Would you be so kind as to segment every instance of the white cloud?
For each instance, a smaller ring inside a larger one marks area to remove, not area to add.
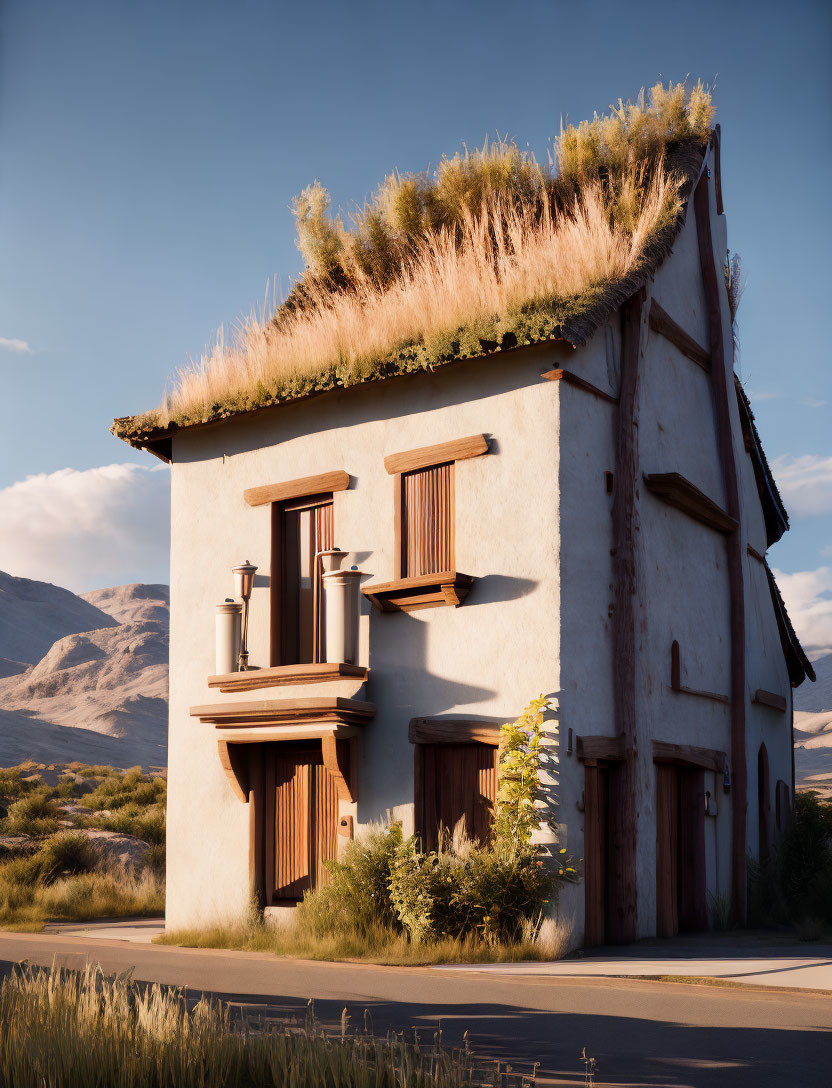
[[[82,471],[69,468],[31,476],[0,491],[0,569],[11,574],[52,582],[78,592],[129,582],[167,582],[169,575],[169,471],[164,465],[148,467],[131,464],[114,464]]]
[[[775,570],[774,573],[792,622],[804,648],[814,657],[820,653],[832,651],[832,567],[824,566],[811,571],[805,571],[788,574]]]
[[[773,460],[772,467],[778,486],[783,496],[787,510],[796,517],[804,517],[816,515],[832,514],[832,457],[824,457],[817,455],[807,455],[799,457],[792,457],[787,455]]]
[[[4,349],[15,353],[24,354],[32,354],[33,350],[28,342],[21,339],[0,337],[0,349]]]

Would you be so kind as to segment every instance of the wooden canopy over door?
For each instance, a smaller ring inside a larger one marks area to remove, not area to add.
[[[699,931],[707,928],[705,853],[704,769],[664,763],[656,763],[656,932],[659,937],[673,936],[680,931]]]
[[[265,767],[265,819],[264,838],[265,860],[265,899],[267,904],[300,900],[305,892],[328,882],[328,874],[323,862],[336,859],[337,846],[338,800],[335,780],[323,764],[320,742],[314,747],[307,742],[297,744],[287,743],[263,744]]]

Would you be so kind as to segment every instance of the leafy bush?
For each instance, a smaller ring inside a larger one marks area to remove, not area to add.
[[[465,841],[456,848],[446,840],[440,850],[422,854],[414,838],[398,847],[393,864],[390,887],[391,900],[401,922],[414,941],[420,941],[473,934],[487,941],[516,941],[522,936],[524,922],[539,920],[561,881],[558,874],[546,868],[536,848],[519,845],[513,849],[499,845],[482,848]]]
[[[9,806],[7,816],[0,823],[3,834],[41,836],[53,833],[58,830],[57,809],[51,795],[52,791],[47,787],[39,787],[31,792],[25,794]]]
[[[340,862],[327,862],[331,883],[307,895],[298,911],[297,924],[319,939],[341,927],[366,935],[383,929],[395,934],[404,930],[414,942],[472,938],[489,943],[522,941],[530,926],[538,928],[549,903],[563,882],[577,880],[577,870],[563,848],[554,867],[546,862],[539,847],[532,844],[532,834],[541,825],[540,771],[544,734],[544,714],[551,706],[544,696],[532,701],[517,720],[501,727],[499,786],[496,817],[490,843],[482,848],[466,838],[463,827],[442,835],[439,850],[424,853],[416,836],[403,841],[400,823],[351,844]]]
[[[820,924],[832,928],[832,804],[820,800],[814,793],[796,793],[791,823],[766,863],[761,866],[754,858],[749,861],[749,913],[753,921],[764,924],[789,924],[813,930]]]
[[[297,910],[297,924],[313,935],[320,936],[341,925],[363,935],[379,927],[401,931],[401,925],[390,895],[391,866],[402,843],[401,823],[395,823],[386,829],[375,829],[364,837],[349,844],[341,862],[328,864],[330,882],[305,898]]]

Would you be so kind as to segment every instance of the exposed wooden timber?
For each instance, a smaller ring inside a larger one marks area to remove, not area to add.
[[[711,372],[711,355],[673,319],[663,308],[654,297],[651,302],[649,320],[650,328],[661,335],[675,346],[680,352],[707,372]]]
[[[703,768],[722,775],[728,764],[728,759],[725,752],[709,748],[654,740],[652,743],[653,759],[655,763],[667,763],[683,766]]]
[[[714,184],[716,209],[717,215],[724,215],[723,198],[721,176],[721,127],[719,123],[714,126],[713,139],[713,144]]]
[[[370,583],[361,587],[362,594],[383,612],[403,611],[408,612],[430,607],[447,606],[457,607],[464,602],[474,581],[472,576],[453,571],[422,575],[411,578],[403,578],[386,583]]]
[[[311,663],[286,665],[226,674],[208,676],[208,686],[226,693],[289,685],[312,684],[331,682],[352,678],[366,681],[369,670],[361,666],[344,663],[315,662]]]
[[[762,554],[750,544],[747,544],[747,554],[755,559],[762,564],[765,565],[765,558],[763,554]]]
[[[485,454],[489,451],[488,441],[484,435],[478,434],[400,453],[388,455],[384,459],[385,470],[390,474],[404,473],[440,464],[471,458]]]
[[[787,709],[788,705],[786,698],[779,694],[762,689],[757,689],[752,699],[753,703],[766,706],[777,711],[785,713]]]
[[[590,735],[576,737],[576,756],[580,762],[595,761],[620,762],[635,756],[636,752],[626,746],[624,739],[620,735],[615,737]]]
[[[304,724],[333,728],[343,725],[360,725],[373,718],[376,708],[374,704],[360,700],[335,696],[294,699],[263,700],[195,706],[190,708],[190,716],[199,718],[201,722],[229,728],[259,726],[290,726]]]
[[[411,718],[409,725],[408,738],[411,743],[429,743],[433,744],[470,743],[475,742],[495,746],[499,746],[500,725],[490,722],[462,719]]]
[[[637,535],[636,490],[638,477],[639,367],[648,314],[648,293],[642,288],[621,307],[622,332],[620,400],[618,408],[614,490],[612,508],[614,606],[613,619],[613,684],[616,732],[627,758],[610,769],[610,833],[607,901],[610,906],[606,939],[611,943],[629,943],[637,937],[637,764],[634,755],[637,747],[636,698],[637,671],[635,610],[637,587],[636,539]]]
[[[726,695],[689,687],[682,684],[681,673],[680,649],[678,641],[674,640],[671,647],[671,689],[676,692],[699,697],[725,704],[730,704],[730,698]]]
[[[728,514],[712,500],[687,479],[677,472],[645,474],[644,479],[649,490],[664,502],[680,510],[701,523],[725,535],[729,535],[737,529],[738,524],[736,519]]]
[[[350,476],[346,471],[338,470],[321,474],[247,489],[243,492],[245,501],[249,506],[255,506],[346,490],[350,487]]]
[[[619,401],[617,397],[603,390],[571,371],[560,368],[543,373],[541,377],[546,380],[555,381],[562,381],[607,402],[617,405]]]
[[[139,447],[150,453],[165,463],[170,464],[172,461],[172,438],[162,438],[155,441],[144,444]]]
[[[746,917],[746,840],[747,806],[745,625],[742,538],[739,524],[740,512],[738,473],[734,452],[728,382],[733,380],[726,363],[720,290],[724,291],[721,265],[717,267],[713,250],[708,176],[706,171],[700,178],[694,192],[694,205],[701,272],[708,315],[710,353],[712,361],[712,385],[728,515],[736,521],[736,527],[727,538],[730,607],[731,698],[732,848],[732,903],[735,922],[742,924]]]

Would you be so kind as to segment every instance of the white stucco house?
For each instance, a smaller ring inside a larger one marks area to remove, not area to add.
[[[323,862],[368,824],[394,816],[431,844],[440,823],[451,827],[464,814],[470,833],[484,837],[496,787],[498,726],[543,692],[559,702],[549,817],[556,831],[541,836],[584,860],[584,880],[568,893],[580,936],[589,945],[707,927],[709,896],[730,898],[738,918],[745,914],[746,855],[764,853],[788,819],[792,801],[792,688],[813,674],[786,615],[765,556],[789,525],[733,364],[732,322],[723,271],[728,242],[720,186],[718,128],[691,183],[674,240],[633,282],[582,321],[581,332],[457,362],[185,426],[169,425],[128,439],[170,462],[172,475],[170,703],[167,924],[190,927],[245,913],[253,893],[267,909],[290,905],[325,877]],[[353,662],[325,660],[319,552],[338,548],[361,573],[357,653]],[[246,558],[256,565],[248,634],[250,670],[216,674],[214,607],[234,593],[231,568]]]

